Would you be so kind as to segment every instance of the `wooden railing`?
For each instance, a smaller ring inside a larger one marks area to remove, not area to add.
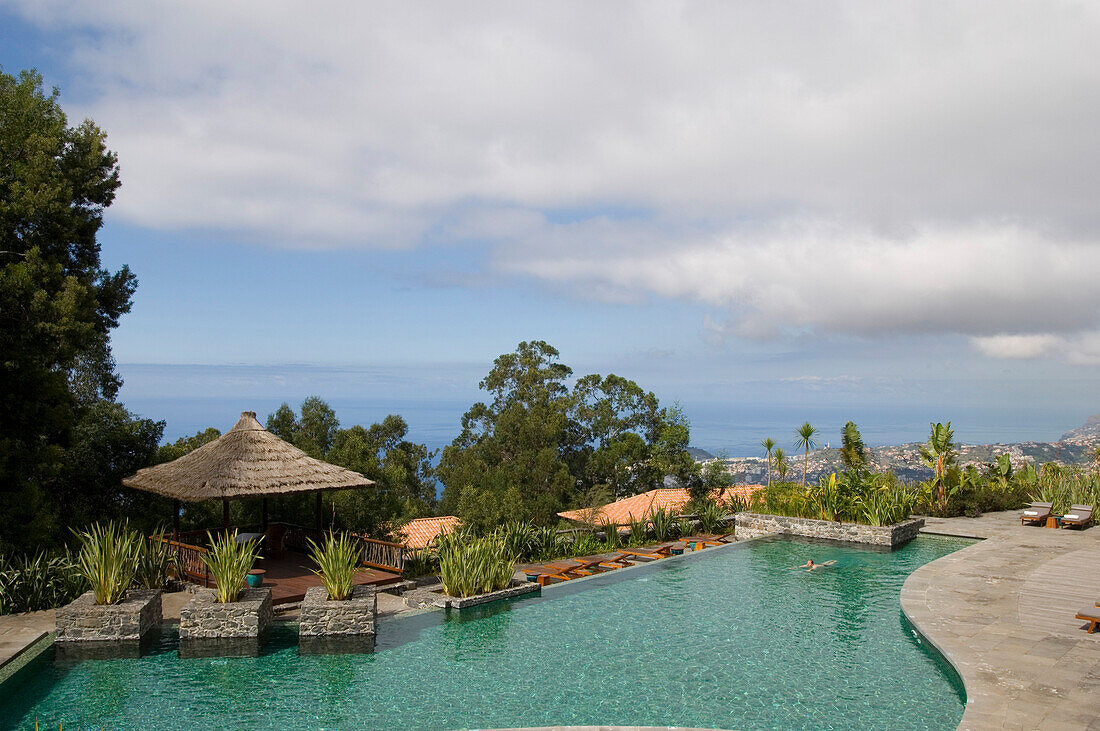
[[[405,554],[405,547],[401,544],[358,536],[361,542],[362,550],[362,563],[367,566],[400,573],[404,570]]]
[[[170,540],[169,535],[151,536],[150,540],[160,540],[174,547],[181,569],[188,577],[209,585],[210,579],[202,556],[208,549],[193,543],[206,542],[207,531],[193,531],[180,534],[181,542]],[[401,573],[404,568],[406,549],[402,544],[370,538],[356,533],[348,533],[361,542],[361,562],[366,566],[392,572]],[[304,553],[310,552],[309,539],[320,544],[326,532],[289,523],[279,523],[283,530],[280,546],[267,546],[273,551],[289,550]],[[245,529],[259,530],[259,526],[246,526]],[[217,535],[222,529],[210,532]]]
[[[200,582],[205,586],[211,586],[211,577],[203,556],[209,552],[203,547],[175,541],[163,535],[150,536],[149,540],[156,541],[166,544],[172,548],[175,555],[181,579],[185,578],[196,582]]]

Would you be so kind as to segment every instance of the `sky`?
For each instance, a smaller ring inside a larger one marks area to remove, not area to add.
[[[1095,63],[1100,5],[1076,2],[714,2],[500,3],[80,2],[0,0],[0,65],[7,74],[35,66],[60,93],[71,121],[94,118],[119,156],[123,184],[99,237],[107,267],[130,266],[140,280],[133,307],[112,338],[127,400],[322,396],[470,401],[493,358],[524,340],[548,340],[577,372],[614,372],[632,378],[667,402],[835,405],[897,403],[914,411],[982,406],[1018,423],[1037,410],[1064,412],[1067,430],[1100,409],[1100,150],[1094,131],[1100,111],[1100,64]]]

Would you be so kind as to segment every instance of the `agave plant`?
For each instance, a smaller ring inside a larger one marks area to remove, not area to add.
[[[129,528],[128,524],[111,521],[106,523],[96,523],[84,532],[75,532],[81,541],[81,547],[77,560],[78,569],[91,587],[97,604],[115,604],[130,586],[136,573],[138,555],[141,549],[141,535]]]
[[[361,565],[361,545],[359,540],[346,533],[337,534],[330,531],[321,546],[308,538],[311,560],[319,567],[311,571],[319,576],[330,599],[340,601],[350,599],[354,586],[354,578]]]
[[[238,542],[236,529],[231,533],[222,533],[216,538],[208,532],[208,538],[211,548],[202,557],[216,583],[216,600],[221,603],[234,602],[244,587],[249,573],[257,557],[257,541]]]
[[[674,526],[674,532],[679,537],[684,537],[692,535],[694,533],[695,525],[694,521],[684,516],[681,516]]]
[[[508,554],[499,537],[489,536],[461,541],[448,541],[441,544],[439,549],[441,579],[446,593],[454,597],[466,597],[506,588],[510,583],[515,570],[515,560]]]

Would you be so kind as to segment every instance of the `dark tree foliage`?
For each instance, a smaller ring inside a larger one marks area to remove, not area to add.
[[[521,342],[515,352],[499,356],[480,387],[492,397],[490,403],[476,402],[463,417],[461,434],[444,450],[438,472],[444,484],[442,511],[456,513],[470,525],[487,527],[505,520],[533,520],[542,524],[557,522],[556,513],[570,506],[583,507],[595,490],[617,499],[663,486],[666,476],[696,492],[705,492],[705,483],[694,460],[688,455],[689,425],[678,408],[661,408],[655,395],[645,391],[633,381],[614,375],[586,375],[569,388],[572,369],[558,362],[559,351],[543,341]]]
[[[0,546],[26,548],[58,533],[56,521],[69,509],[63,503],[73,491],[63,484],[73,478],[69,447],[80,448],[74,429],[86,420],[106,416],[95,408],[98,401],[114,399],[120,384],[109,349],[109,334],[129,307],[137,282],[126,266],[114,273],[102,267],[96,234],[120,184],[116,156],[105,147],[106,135],[89,120],[71,128],[58,102],[58,92],[46,93],[37,72],[22,72],[16,77],[0,72],[0,403]],[[106,479],[113,467],[89,466],[89,475],[76,475],[78,484],[87,485],[94,474]]]
[[[317,396],[311,396],[302,403],[299,417],[289,405],[284,403],[266,419],[266,428],[282,438],[315,457],[360,473],[377,483],[376,487],[325,493],[323,499],[326,522],[336,527],[378,536],[384,535],[396,525],[409,519],[432,514],[436,505],[434,471],[430,464],[434,455],[425,445],[406,441],[408,426],[399,415],[388,415],[382,422],[366,427],[357,425],[341,430],[336,414],[326,402]],[[269,517],[297,523],[312,521],[314,508],[313,497],[309,494],[272,499]]]

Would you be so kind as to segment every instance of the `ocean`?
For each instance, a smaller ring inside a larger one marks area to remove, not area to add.
[[[1088,406],[1075,413],[1064,408],[946,406],[880,405],[814,405],[683,402],[679,403],[691,424],[691,445],[715,454],[731,457],[760,456],[762,439],[769,436],[788,451],[794,446],[794,430],[806,420],[820,430],[819,446],[837,445],[843,425],[850,419],[856,422],[870,447],[925,441],[932,421],[951,421],[958,441],[973,444],[1054,441],[1067,431],[1081,425],[1092,412]],[[392,413],[401,415],[409,425],[408,439],[438,450],[450,443],[459,431],[461,418],[472,402],[468,400],[417,399],[404,396],[388,399],[326,398],[344,427],[356,424],[369,425]],[[209,397],[197,398],[125,397],[121,399],[130,410],[146,418],[166,421],[164,440],[173,441],[213,426],[224,432],[232,426],[243,410],[255,410],[261,422],[282,403],[282,399]],[[296,411],[302,398],[288,400]]]

